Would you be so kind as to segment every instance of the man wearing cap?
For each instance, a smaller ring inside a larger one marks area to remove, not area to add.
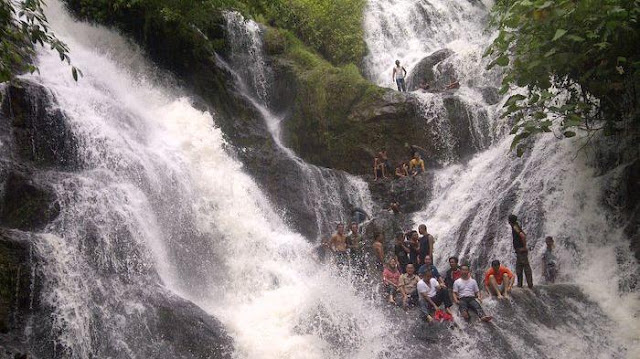
[[[515,280],[515,277],[509,269],[501,265],[499,260],[495,260],[491,262],[491,267],[486,273],[484,282],[487,293],[497,296],[498,299],[508,298]]]

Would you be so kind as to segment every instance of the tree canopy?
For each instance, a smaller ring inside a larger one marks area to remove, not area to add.
[[[637,123],[639,118],[640,42],[640,0],[498,0],[493,9],[493,25],[498,27],[499,34],[485,55],[493,57],[489,67],[500,66],[505,68],[501,92],[505,93],[516,88],[524,88],[526,92],[513,95],[506,101],[504,115],[515,120],[512,131],[515,135],[512,148],[518,148],[518,155],[522,154],[523,148],[517,145],[521,140],[533,134],[559,129],[563,137],[574,137],[578,128],[589,131],[604,130],[604,134],[612,134],[622,130],[631,121]]]
[[[62,61],[70,64],[69,51],[66,45],[53,34],[50,29],[42,8],[43,4],[42,0],[0,0],[0,82],[10,81],[16,73],[37,71],[37,67],[31,61],[36,52],[33,45],[48,46],[53,50],[57,51]],[[80,71],[72,66],[72,76],[77,80]]]

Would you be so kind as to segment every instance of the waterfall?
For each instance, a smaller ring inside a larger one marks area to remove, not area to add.
[[[434,171],[432,200],[424,210],[414,215],[414,223],[426,223],[437,239],[434,250],[437,268],[447,268],[447,257],[455,255],[469,261],[479,282],[491,259],[498,259],[513,269],[515,264],[510,231],[506,218],[511,212],[518,215],[527,234],[535,285],[545,284],[540,274],[545,235],[555,237],[562,273],[558,282],[576,285],[594,305],[587,303],[576,307],[572,296],[565,293],[553,299],[554,312],[561,317],[560,308],[567,305],[587,318],[599,317],[598,312],[604,312],[607,318],[586,323],[559,320],[551,326],[532,314],[550,305],[542,293],[560,290],[561,285],[541,286],[536,292],[540,299],[520,303],[516,300],[508,305],[518,309],[495,325],[506,328],[499,333],[485,333],[480,337],[454,335],[453,343],[436,344],[438,352],[455,351],[462,357],[559,357],[576,358],[590,356],[605,358],[639,357],[640,353],[639,323],[640,297],[635,284],[639,269],[621,225],[604,203],[607,184],[615,180],[623,165],[601,176],[594,167],[594,157],[588,150],[580,151],[585,139],[558,140],[551,136],[544,136],[530,143],[530,148],[523,158],[517,158],[509,149],[508,124],[498,118],[499,104],[490,105],[482,95],[482,87],[498,87],[495,70],[485,71],[487,60],[481,56],[494,35],[485,30],[490,1],[446,0],[370,0],[365,15],[366,39],[370,52],[365,60],[366,72],[371,80],[382,86],[392,87],[391,70],[394,59],[400,59],[410,74],[422,58],[446,47],[454,53],[433,71],[454,71],[462,87],[456,92],[470,112],[487,108],[485,115],[474,117],[473,124],[479,153],[464,164],[456,163],[454,156],[443,162],[446,166]],[[450,94],[413,92],[425,107],[425,120],[447,124],[443,100]],[[441,147],[452,149],[455,136],[448,127],[439,125]],[[486,305],[494,311],[512,310],[490,300]],[[490,348],[478,348],[492,338],[499,337]],[[508,322],[521,320],[518,315],[530,318],[511,328]]]
[[[333,269],[316,264],[309,241],[290,229],[265,195],[230,152],[213,114],[196,109],[180,89],[166,86],[165,76],[146,63],[139,51],[114,32],[71,20],[58,2],[50,2],[47,11],[53,31],[69,45],[74,63],[85,75],[76,83],[54,52],[43,50],[37,58],[41,73],[22,77],[47,88],[78,142],[79,168],[73,171],[47,173],[46,180],[55,190],[61,204],[60,216],[37,235],[37,251],[45,259],[43,301],[52,308],[52,335],[56,343],[54,357],[195,357],[192,351],[213,343],[197,342],[198,348],[177,349],[178,342],[164,340],[166,334],[153,338],[145,323],[155,310],[148,305],[165,300],[162,313],[171,312],[172,295],[186,298],[221,320],[234,340],[236,358],[370,358],[385,350],[383,315],[368,298],[370,293],[335,274]],[[177,321],[170,331],[187,331]]]
[[[360,208],[372,214],[373,204],[367,184],[362,179],[343,172],[319,167],[306,163],[284,144],[281,134],[281,122],[283,118],[269,110],[269,86],[273,79],[273,75],[266,63],[262,40],[262,31],[257,23],[251,20],[247,20],[238,12],[226,12],[227,35],[231,49],[230,64],[218,57],[218,62],[234,75],[239,89],[262,116],[271,135],[278,148],[300,171],[301,175],[299,186],[305,189],[302,193],[306,196],[301,199],[307,208],[314,208],[318,235],[327,238],[333,231],[337,222],[351,221],[350,211],[354,208]]]

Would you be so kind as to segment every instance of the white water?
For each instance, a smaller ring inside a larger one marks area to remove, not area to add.
[[[582,140],[556,140],[551,135],[537,140],[524,158],[518,159],[509,151],[510,137],[506,136],[507,124],[497,119],[498,107],[489,107],[488,118],[494,145],[476,156],[467,164],[450,166],[434,171],[433,198],[428,207],[414,217],[415,223],[426,223],[438,239],[435,246],[436,264],[445,269],[447,256],[458,255],[471,261],[473,267],[483,271],[491,259],[499,259],[514,268],[515,260],[511,247],[511,233],[505,217],[512,212],[520,216],[532,250],[530,257],[536,285],[541,283],[540,264],[545,235],[554,235],[561,264],[560,282],[575,283],[616,323],[610,327],[603,323],[587,323],[578,330],[559,328],[552,330],[530,328],[524,329],[543,343],[542,352],[553,358],[594,356],[600,358],[619,356],[618,348],[626,348],[626,357],[640,358],[640,298],[638,292],[628,288],[625,283],[638,274],[638,264],[628,248],[629,242],[603,205],[603,187],[616,173],[597,178],[587,151],[578,153]],[[367,75],[379,85],[394,88],[390,73],[394,62],[398,58],[409,71],[425,56],[442,48],[453,49],[456,54],[444,61],[454,67],[462,86],[456,93],[471,107],[484,108],[476,88],[483,86],[496,86],[495,73],[484,71],[487,60],[480,57],[491,40],[491,34],[485,32],[487,10],[466,0],[370,0],[365,17],[366,40],[370,53],[365,62]],[[424,103],[426,119],[445,123],[439,94],[413,93]],[[461,357],[475,357],[479,354],[468,348],[475,338],[460,338],[457,350]],[[600,330],[611,333],[611,343],[604,345],[592,340]],[[439,125],[445,147],[453,133]],[[515,343],[520,339],[513,335],[509,339]],[[490,8],[492,1],[483,1]]]
[[[307,195],[304,199],[307,208],[313,208],[315,213],[317,233],[326,237],[333,231],[337,222],[350,221],[350,208],[345,208],[343,201],[349,203],[352,208],[357,207],[368,213],[372,213],[373,204],[367,183],[358,177],[339,171],[322,168],[308,164],[283,143],[281,127],[284,116],[273,113],[269,108],[269,87],[274,78],[270,68],[266,64],[262,40],[262,30],[256,22],[244,19],[241,14],[234,12],[226,12],[225,16],[227,24],[227,35],[231,49],[231,58],[232,66],[228,65],[222,58],[216,59],[220,64],[234,75],[238,88],[261,115],[274,141],[278,147],[301,171],[303,175],[299,184]]]
[[[125,296],[129,285],[144,288],[158,273],[164,285],[221,319],[234,339],[237,358],[371,358],[383,349],[381,315],[347,282],[339,279],[313,262],[310,243],[287,227],[251,178],[225,150],[225,143],[212,115],[198,110],[177,90],[161,86],[152,80],[160,78],[144,61],[138,51],[117,35],[103,28],[73,22],[57,3],[53,1],[47,10],[53,29],[69,46],[74,64],[83,70],[85,76],[77,83],[72,80],[69,69],[51,52],[42,52],[38,57],[41,75],[24,77],[45,86],[53,92],[80,142],[83,169],[56,179],[53,183],[64,206],[59,219],[40,236],[38,247],[48,264],[45,300],[55,308],[54,328],[60,348],[74,358],[103,357],[100,346],[108,345],[131,357],[137,356],[124,329],[132,314],[145,309],[141,302]],[[127,314],[115,312],[124,306]]]

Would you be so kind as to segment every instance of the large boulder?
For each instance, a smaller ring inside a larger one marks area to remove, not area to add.
[[[28,173],[13,171],[10,172],[4,177],[0,168],[0,200],[0,225],[15,229],[35,231],[41,229],[56,218],[60,211],[60,207],[53,189],[47,186],[39,184],[30,177]]]
[[[453,55],[453,51],[448,49],[441,49],[424,58],[416,64],[407,78],[407,84],[409,92],[419,89],[421,84],[425,83],[429,85],[428,92],[435,92],[442,91],[450,83],[457,80],[456,74],[452,65],[445,62],[446,59]]]
[[[8,86],[5,90],[2,103],[0,107],[0,114],[10,126],[10,130],[13,135],[13,143],[21,159],[42,167],[58,167],[70,170],[78,165],[78,145],[77,140],[70,128],[62,111],[50,105],[55,101],[51,93],[43,87],[26,81],[20,81]]]

